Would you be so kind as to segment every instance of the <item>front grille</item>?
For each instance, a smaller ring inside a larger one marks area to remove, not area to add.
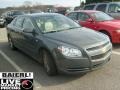
[[[90,48],[87,49],[87,51],[93,51],[97,49],[102,49],[100,48],[107,46],[105,45],[109,44],[109,42],[107,42],[101,45]]]
[[[107,54],[111,52],[111,49],[106,52],[105,53],[93,56],[91,56],[91,58],[92,60],[104,58]]]

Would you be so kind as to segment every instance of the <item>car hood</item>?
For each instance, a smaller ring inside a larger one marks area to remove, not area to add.
[[[116,29],[120,29],[120,20],[110,20],[112,21],[107,21],[99,22],[100,24],[108,26],[113,27]]]
[[[99,33],[90,29],[89,29],[82,27],[82,28],[67,30],[59,32],[51,33],[44,34],[45,37],[47,38],[56,40],[62,42],[73,45],[79,47],[89,47],[87,46],[92,45],[105,41],[107,37],[101,33]]]

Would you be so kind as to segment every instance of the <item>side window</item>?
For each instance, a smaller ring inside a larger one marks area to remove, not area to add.
[[[69,15],[67,16],[73,20],[77,20],[77,13],[76,12],[74,13],[67,14]]]
[[[16,27],[21,29],[22,27],[23,22],[24,18],[23,17],[19,17],[14,20],[13,25],[17,26]],[[15,23],[14,24],[14,22],[15,22]]]
[[[120,8],[120,6],[117,4],[110,4],[109,7],[108,12],[110,13],[114,13],[119,12]]]
[[[87,5],[89,6],[85,6],[84,9],[85,10],[93,10],[95,6],[96,5]]]
[[[16,22],[17,18],[16,18],[12,20],[11,25],[16,26]]]
[[[105,4],[101,4],[97,6],[96,10],[105,12],[106,10],[107,5]]]
[[[24,21],[23,26],[23,28],[34,28],[34,27],[30,19],[28,18],[27,17]]]
[[[78,16],[78,20],[85,21],[90,18],[87,14],[83,13],[79,13]]]

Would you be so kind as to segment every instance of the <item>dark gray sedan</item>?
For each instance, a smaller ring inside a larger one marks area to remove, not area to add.
[[[8,25],[7,29],[7,33],[9,44],[12,49],[19,49],[26,53],[35,59],[39,62],[44,64],[45,69],[48,75],[54,75],[58,73],[56,72],[73,73],[87,72],[101,66],[110,60],[111,53],[112,49],[112,47],[111,43],[109,39],[106,35],[88,29],[80,26],[75,22],[68,18],[62,15],[53,13],[44,13],[42,14],[37,14],[25,15],[19,16],[12,21],[11,24]]]

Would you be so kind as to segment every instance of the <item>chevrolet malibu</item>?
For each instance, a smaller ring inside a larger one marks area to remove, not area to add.
[[[43,64],[48,75],[55,75],[59,72],[70,74],[74,73],[87,72],[95,69],[103,65],[109,61],[110,59],[111,54],[112,46],[108,37],[105,35],[89,29],[82,27],[75,22],[68,18],[62,15],[53,13],[44,13],[42,14],[37,14],[25,15],[19,16],[12,21],[7,27],[7,33],[9,45],[12,49],[16,49],[16,48],[21,50],[35,59],[39,62]]]

